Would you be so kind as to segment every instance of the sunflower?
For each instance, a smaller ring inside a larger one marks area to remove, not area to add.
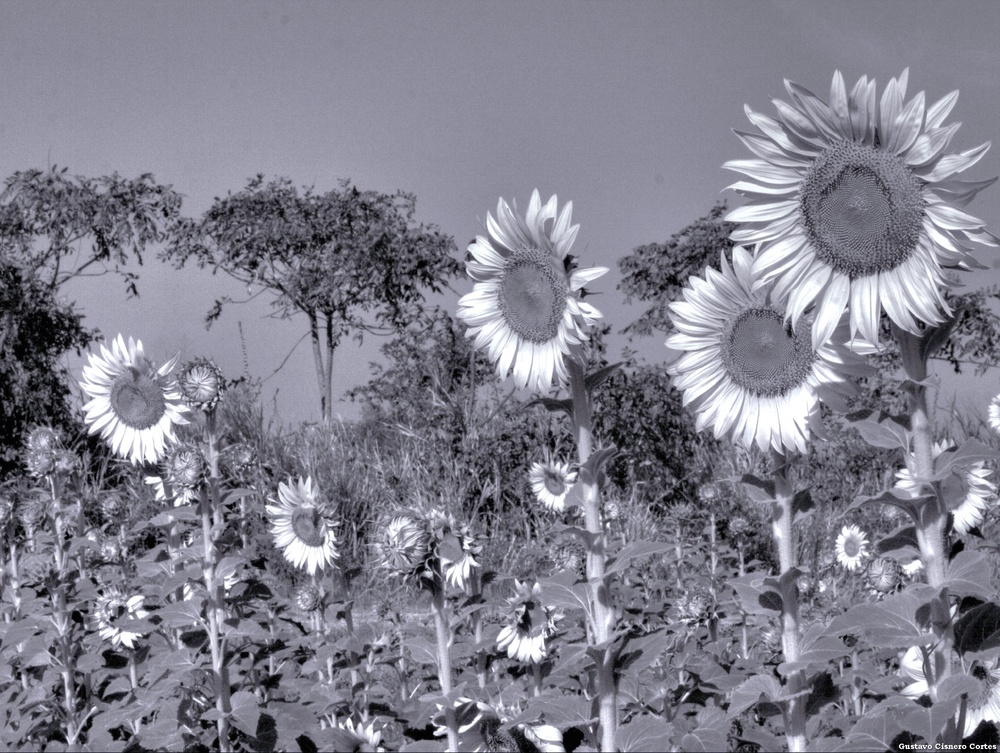
[[[980,685],[980,692],[974,697],[968,699],[962,738],[971,736],[983,721],[1000,723],[1000,660],[995,660],[983,664],[978,661],[967,675],[972,678]],[[926,677],[923,652],[920,646],[912,646],[903,653],[900,659],[900,670],[909,683],[899,691],[906,697],[916,700],[929,693],[929,684]]]
[[[533,586],[515,579],[515,596],[508,600],[514,622],[501,630],[497,637],[497,646],[500,651],[506,650],[508,657],[524,663],[540,664],[548,654],[546,640],[555,633],[555,616],[552,608],[543,605],[540,585],[536,582]]]
[[[411,575],[424,565],[430,550],[430,533],[425,520],[418,515],[405,512],[401,512],[394,515],[385,527],[382,540],[378,543],[383,566],[398,575],[407,576]]]
[[[941,493],[952,513],[954,530],[962,536],[982,524],[990,502],[995,500],[997,495],[997,486],[990,481],[991,472],[982,460],[952,467],[952,472],[940,482]],[[920,486],[915,481],[911,472],[907,467],[896,472],[896,488],[906,491],[915,497],[919,494]],[[955,444],[949,440],[942,440],[934,443],[932,447],[932,456],[935,462],[944,452],[954,450]]]
[[[266,506],[276,547],[282,548],[285,558],[296,567],[304,567],[310,575],[331,565],[340,556],[336,547],[335,530],[336,524],[327,511],[317,500],[312,478],[304,480],[300,477],[296,484],[279,483],[279,502]]]
[[[528,474],[530,487],[537,500],[549,510],[558,511],[564,510],[566,497],[576,480],[577,474],[570,470],[569,464],[548,460],[544,462],[534,462]]]
[[[996,395],[991,399],[988,410],[988,422],[991,429],[1000,434],[1000,395]]]
[[[349,751],[353,753],[373,753],[386,750],[381,746],[382,732],[374,729],[374,721],[365,725],[364,720],[360,720],[355,723],[350,717],[341,721],[337,721],[332,730],[332,736],[337,745],[337,750]]]
[[[859,569],[868,555],[868,539],[861,529],[854,525],[845,525],[836,540],[835,547],[838,562],[846,569],[853,572]]]
[[[102,344],[100,356],[91,352],[88,365],[84,366],[81,387],[92,398],[84,407],[89,433],[99,432],[115,453],[135,464],[141,461],[155,463],[164,457],[167,446],[175,441],[174,426],[188,423],[188,414],[174,380],[168,376],[176,363],[176,356],[158,368],[154,367],[144,354],[142,342],[130,338],[127,345],[120,333],[113,342],[110,350]]]
[[[475,338],[475,348],[487,350],[499,376],[504,379],[512,368],[516,385],[546,392],[554,381],[564,383],[567,377],[564,359],[572,346],[587,341],[587,329],[603,316],[596,308],[583,301],[584,286],[607,272],[605,267],[579,269],[569,252],[580,226],[571,224],[572,202],[568,202],[557,218],[557,198],[554,194],[543,207],[536,189],[532,194],[524,221],[502,198],[498,203],[496,220],[487,214],[488,237],[478,236],[469,247],[471,258],[466,263],[467,274],[475,281],[473,291],[460,298],[458,315],[469,327],[467,335]],[[548,230],[545,224],[551,220],[555,223]]]
[[[464,590],[469,586],[473,568],[479,567],[479,563],[475,558],[482,550],[482,546],[476,539],[468,525],[458,523],[452,514],[439,509],[432,509],[427,512],[425,519],[431,542],[444,583],[460,590]],[[435,576],[435,569],[432,565],[421,572],[424,577],[432,580]]]
[[[712,425],[716,439],[728,434],[745,447],[805,450],[807,438],[818,429],[819,400],[844,408],[844,399],[856,391],[848,376],[866,374],[867,368],[861,358],[836,341],[828,341],[814,349],[807,318],[791,329],[785,322],[787,312],[773,300],[759,278],[751,256],[743,247],[735,246],[732,253],[732,268],[722,255],[720,272],[708,267],[703,277],[690,276],[681,300],[670,304],[671,318],[677,331],[666,339],[667,347],[681,353],[668,367],[677,388],[683,391],[683,404],[695,409],[697,431]]]
[[[900,585],[902,570],[897,560],[890,557],[876,557],[868,562],[865,573],[869,586],[877,592],[882,594],[892,592]]]
[[[875,81],[862,77],[848,95],[841,72],[834,73],[829,104],[796,83],[784,82],[792,103],[776,100],[777,121],[745,107],[746,114],[761,134],[736,132],[741,140],[759,159],[732,160],[723,166],[750,177],[729,186],[751,201],[727,214],[727,220],[747,224],[731,236],[738,243],[759,244],[759,262],[765,279],[778,279],[774,295],[788,300],[788,314],[794,326],[813,301],[818,305],[813,327],[813,341],[822,343],[836,327],[846,307],[850,309],[850,330],[872,343],[877,342],[881,308],[898,327],[913,333],[919,332],[917,321],[934,324],[950,311],[940,291],[949,284],[943,269],[980,267],[970,254],[970,243],[998,245],[982,221],[958,209],[995,180],[966,182],[953,177],[977,162],[987,151],[989,143],[957,154],[945,153],[959,124],[943,125],[958,97],[955,91],[927,108],[923,91],[904,104],[908,73],[905,69],[899,79],[891,79],[877,104]]]
[[[102,639],[110,641],[116,649],[123,645],[130,649],[135,648],[136,641],[143,636],[149,629],[137,623],[149,614],[143,607],[144,596],[136,595],[126,598],[117,588],[111,588],[97,598],[96,607],[92,617],[92,623]]]

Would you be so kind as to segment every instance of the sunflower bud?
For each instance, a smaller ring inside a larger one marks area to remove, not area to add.
[[[295,602],[297,607],[303,612],[308,614],[319,610],[322,605],[322,595],[319,589],[313,584],[303,584],[298,587],[295,592]]]
[[[391,519],[384,533],[381,548],[383,566],[401,575],[410,575],[423,563],[429,553],[430,535],[424,521],[406,514],[400,514]]]
[[[25,450],[25,462],[30,474],[39,477],[52,473],[56,467],[56,454],[62,447],[62,442],[57,432],[48,426],[38,426],[32,430],[27,439]]]
[[[213,410],[224,393],[225,387],[225,381],[221,370],[211,361],[204,359],[196,359],[189,362],[178,376],[178,383],[182,398],[190,406],[205,411]]]
[[[895,559],[890,557],[876,557],[869,562],[866,569],[867,582],[872,588],[880,593],[890,593],[898,587],[901,581],[901,567]]]
[[[181,447],[171,453],[167,461],[167,473],[171,483],[181,489],[191,490],[198,485],[203,477],[205,465],[202,455],[197,449],[189,447]]]

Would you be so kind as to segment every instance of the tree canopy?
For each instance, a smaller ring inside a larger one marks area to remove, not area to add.
[[[298,189],[286,177],[267,181],[258,174],[239,192],[217,199],[201,218],[180,220],[164,256],[180,267],[192,258],[199,266],[226,273],[245,285],[272,292],[275,314],[283,319],[302,312],[308,318],[324,420],[328,419],[332,397],[332,355],[346,334],[361,339],[365,333],[389,334],[413,320],[426,291],[440,292],[461,267],[453,255],[455,242],[435,226],[415,222],[416,197],[401,191],[391,194],[360,190],[345,179],[337,189],[318,194],[310,188]],[[210,324],[233,299],[226,297],[217,300],[205,319]]]

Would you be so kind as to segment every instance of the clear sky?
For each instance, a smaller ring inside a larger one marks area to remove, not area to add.
[[[790,78],[826,97],[834,69],[841,69],[849,86],[864,73],[880,84],[910,66],[910,94],[924,88],[931,102],[957,88],[962,95],[951,117],[965,123],[952,145],[961,150],[1000,136],[999,2],[718,2],[706,1],[583,3],[114,2],[42,3],[5,3],[0,31],[0,175],[54,163],[88,176],[150,172],[185,195],[183,212],[197,217],[219,195],[238,190],[258,171],[327,190],[346,177],[362,188],[416,193],[419,220],[436,223],[464,249],[502,195],[525,206],[533,188],[574,202],[574,220],[582,225],[575,248],[583,264],[608,266],[640,244],[663,240],[710,209],[737,176],[720,168],[727,159],[750,157],[730,129],[749,128],[742,105],[771,114],[770,98],[783,96],[782,78]],[[139,301],[125,301],[123,284],[112,276],[75,281],[64,291],[103,333],[139,336],[153,356],[211,355],[231,377],[245,370],[237,326],[242,321],[250,374],[266,378],[305,330],[305,320],[271,321],[265,295],[251,305],[230,307],[209,332],[201,322],[216,297],[241,291],[223,277],[193,270],[179,273],[150,257],[141,272]],[[265,382],[265,399],[286,423],[319,417],[310,348],[303,341],[279,374]],[[335,393],[367,379],[367,362],[377,357],[377,339],[360,348],[348,343],[336,354]],[[624,306],[615,271],[592,286],[604,295],[593,299],[617,330],[637,316],[640,308]],[[1000,233],[1000,187],[992,187],[968,208]],[[967,176],[982,179],[1000,173],[1000,152],[991,152]],[[649,362],[666,355],[659,337],[637,344]],[[979,408],[996,388],[996,372],[971,398]],[[342,402],[333,409],[353,418],[358,408]]]

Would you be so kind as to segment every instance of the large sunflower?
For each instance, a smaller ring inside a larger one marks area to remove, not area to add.
[[[730,212],[726,219],[747,224],[731,236],[736,243],[759,244],[759,260],[765,279],[779,278],[774,293],[777,298],[788,297],[788,314],[794,325],[813,302],[817,303],[813,337],[816,343],[824,341],[849,307],[851,334],[859,332],[867,341],[876,343],[881,309],[903,330],[918,332],[917,321],[936,324],[949,309],[940,291],[948,284],[943,268],[981,266],[970,256],[971,242],[998,245],[982,221],[958,209],[995,180],[963,181],[953,177],[977,162],[989,148],[989,143],[960,153],[945,153],[960,124],[943,125],[958,97],[955,91],[927,108],[923,91],[904,104],[908,72],[891,80],[877,103],[875,82],[862,77],[848,95],[841,72],[834,73],[829,104],[796,83],[784,82],[792,102],[776,100],[777,120],[744,108],[760,134],[736,132],[740,139],[759,159],[732,160],[723,166],[750,177],[729,186],[752,201]]]
[[[697,431],[712,425],[717,438],[727,435],[747,447],[805,450],[807,438],[818,428],[818,399],[842,407],[843,399],[856,390],[848,376],[864,374],[866,369],[861,357],[850,352],[845,346],[828,340],[814,349],[810,335],[808,317],[792,328],[785,323],[785,309],[776,304],[756,272],[752,258],[743,247],[733,248],[732,268],[723,255],[720,272],[708,267],[704,277],[690,276],[681,301],[670,303],[671,317],[677,332],[667,337],[666,346],[682,354],[667,367],[678,389],[683,390],[683,404],[695,410]]]
[[[167,446],[175,442],[174,425],[188,423],[188,414],[174,379],[169,376],[176,362],[176,356],[158,368],[154,367],[144,354],[142,342],[130,338],[127,345],[120,333],[109,349],[102,344],[100,356],[91,352],[88,365],[84,366],[81,387],[92,399],[84,406],[85,420],[91,434],[99,432],[115,453],[135,464],[141,461],[156,463],[164,457]]]
[[[296,567],[305,568],[311,576],[319,569],[323,570],[339,558],[335,535],[336,524],[326,509],[317,500],[312,478],[304,480],[300,478],[296,484],[279,483],[279,502],[266,506],[276,547],[281,548],[286,559]]]
[[[500,377],[505,378],[512,367],[516,386],[547,392],[554,380],[561,383],[567,379],[563,358],[569,354],[570,346],[586,341],[588,328],[603,316],[596,308],[582,300],[584,286],[607,272],[605,267],[579,269],[569,252],[580,226],[571,224],[572,202],[568,202],[557,217],[557,198],[554,194],[543,207],[536,189],[534,190],[524,220],[501,198],[498,203],[496,219],[487,214],[488,238],[479,235],[469,247],[470,258],[466,263],[467,272],[475,282],[474,289],[459,300],[458,316],[469,325],[467,335],[475,338],[475,348],[486,349]],[[547,229],[546,225],[551,219],[554,224]]]

